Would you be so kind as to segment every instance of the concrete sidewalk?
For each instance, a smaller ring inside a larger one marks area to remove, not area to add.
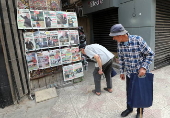
[[[0,118],[121,118],[120,115],[122,111],[126,109],[126,100],[125,81],[120,80],[119,74],[112,78],[113,80],[113,93],[109,93],[103,90],[106,85],[105,79],[102,79],[101,83],[102,85],[102,92],[101,96],[97,96],[91,92],[94,88],[93,78],[92,74],[94,66],[94,63],[90,62],[89,65],[89,69],[85,74],[83,81],[72,86],[59,89],[57,89],[58,97],[39,103],[35,103],[35,101],[31,101],[26,99],[18,105],[14,105],[7,107],[4,109],[0,109]],[[168,66],[154,71],[151,73],[155,74],[154,81],[154,97],[153,106],[145,109],[143,118],[170,118],[170,66]],[[133,112],[126,118],[135,118],[136,113],[136,108]]]

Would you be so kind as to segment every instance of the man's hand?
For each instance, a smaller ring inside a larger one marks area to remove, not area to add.
[[[102,68],[101,70],[100,68],[98,72],[101,76],[103,73]]]
[[[120,74],[120,76],[121,80],[125,80],[125,75],[124,74]]]
[[[146,69],[142,67],[143,68],[140,68],[138,72],[139,72],[138,76],[140,77],[145,75],[146,73]]]

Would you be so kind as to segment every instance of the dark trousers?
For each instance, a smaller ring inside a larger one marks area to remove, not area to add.
[[[107,88],[111,89],[112,87],[112,85],[111,72],[113,60],[112,59],[110,60],[105,64],[102,66],[102,69],[106,79],[107,87]],[[94,81],[95,85],[95,91],[97,92],[101,92],[101,75],[97,72],[99,71],[99,67],[95,67],[94,71],[93,72]]]
[[[128,91],[129,87],[130,79],[127,75],[126,78],[126,88],[127,102],[127,109],[131,110],[132,112],[133,110],[133,108],[128,105],[130,104],[128,104],[130,101],[130,99],[128,99],[129,94]],[[137,108],[137,113],[140,113],[140,108]],[[142,109],[142,114],[143,112],[143,107]]]

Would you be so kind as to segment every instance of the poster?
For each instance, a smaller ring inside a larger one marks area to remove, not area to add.
[[[76,12],[67,12],[68,28],[69,26],[69,28],[73,28],[78,27],[78,24]]]
[[[63,48],[62,50],[61,48],[61,52],[62,64],[64,64],[71,63],[72,61],[72,53],[70,48]]]
[[[47,28],[57,28],[57,22],[56,11],[44,11],[45,23]]]
[[[17,12],[17,17],[18,29],[32,29],[32,26],[30,13],[29,9],[18,9]]]
[[[81,52],[79,52],[79,48],[77,47],[73,47],[71,48],[72,56],[72,62],[79,61],[81,60]]]
[[[31,16],[32,25],[33,29],[44,29],[45,28],[45,24],[44,13],[42,10],[30,10]]]
[[[82,77],[84,74],[83,73],[83,69],[82,62],[77,63],[73,64],[74,76],[74,78]]]
[[[78,31],[76,30],[69,30],[69,36],[70,44],[73,45],[78,45],[79,43],[79,38]]]
[[[28,68],[29,71],[36,70],[38,69],[37,56],[35,52],[31,52],[33,53],[28,53],[27,52],[26,57]]]
[[[61,11],[61,1],[59,0],[47,0],[47,4],[48,10],[57,11]]]
[[[41,52],[37,52],[37,56],[38,64],[39,68],[42,69],[50,67],[49,56],[49,52],[47,51],[43,51]]]
[[[74,77],[73,66],[71,65],[67,65],[69,66],[63,66],[63,71],[64,81],[66,81],[74,79]]]
[[[61,11],[56,11],[57,21],[58,28],[67,28],[68,27],[67,20],[67,12]]]
[[[24,39],[25,47],[26,52],[35,50],[36,48],[35,42],[34,39],[33,32],[26,32],[22,35],[24,35]]]
[[[48,0],[29,0],[30,8],[30,9],[35,10],[47,10],[47,2],[46,1]]]
[[[67,30],[59,30],[58,33],[59,45],[62,46],[69,46],[70,45],[69,36],[69,31]]]
[[[61,65],[61,53],[59,49],[54,49],[56,50],[50,50],[49,54],[50,58],[50,63],[51,67],[52,67],[56,66]]]
[[[20,9],[29,9],[29,0],[17,0],[17,7]]]

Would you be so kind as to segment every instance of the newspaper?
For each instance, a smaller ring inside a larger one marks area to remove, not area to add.
[[[17,7],[20,9],[29,9],[29,0],[17,0]]]
[[[57,21],[56,12],[54,11],[44,11],[44,15],[45,19],[46,28],[57,28]]]
[[[76,12],[67,12],[68,26],[70,28],[75,28],[76,27],[77,29],[78,25],[78,24]]]
[[[59,47],[58,35],[58,31],[46,31],[47,38],[48,42],[48,47],[51,48],[55,47]]]
[[[67,18],[67,12],[61,11],[56,11],[57,20],[58,28],[67,28],[68,27]]]
[[[26,52],[35,50],[36,48],[35,41],[34,40],[33,33],[31,32],[26,32],[23,34],[24,36],[25,50]]]
[[[73,66],[71,65],[67,65],[69,66],[63,66],[63,71],[64,81],[66,81],[74,79],[74,77]]]
[[[26,57],[28,68],[29,71],[36,70],[38,69],[37,56],[35,52],[31,52],[33,53],[28,53],[27,52]]]
[[[81,60],[81,52],[79,52],[79,48],[77,47],[73,47],[71,48],[72,56],[72,62],[79,61]]]
[[[49,56],[49,52],[47,51],[43,51],[41,52],[37,52],[37,55],[38,65],[40,69],[49,68],[50,67]]]
[[[18,9],[17,12],[17,19],[18,29],[32,29],[32,26],[30,13],[29,9]]]
[[[46,31],[39,31],[39,40],[38,44],[40,49],[44,49],[49,47],[48,46],[47,36],[45,32]]]
[[[58,33],[59,45],[62,46],[69,46],[70,45],[69,36],[69,31],[67,30],[59,30]]]
[[[50,50],[49,54],[50,58],[50,66],[52,67],[56,66],[61,65],[61,53],[59,49],[54,49],[56,50]]]
[[[57,11],[61,11],[61,1],[59,0],[47,0],[47,4],[48,10]]]
[[[79,35],[77,30],[69,30],[69,36],[70,44],[73,45],[78,45],[79,43]]]
[[[77,63],[73,64],[74,76],[74,78],[78,78],[84,76],[83,69],[82,62]]]
[[[44,29],[45,28],[45,24],[44,13],[42,10],[30,10],[31,16],[32,25],[33,29]]]
[[[48,0],[29,0],[30,8],[30,9],[35,10],[47,10],[47,2],[46,1]]]
[[[62,64],[67,64],[72,62],[72,53],[70,48],[65,48],[61,49],[61,52]]]
[[[40,37],[39,31],[37,31],[33,33],[33,35],[36,47],[36,50],[39,50],[40,48],[39,44],[40,40],[40,39],[39,35]]]

